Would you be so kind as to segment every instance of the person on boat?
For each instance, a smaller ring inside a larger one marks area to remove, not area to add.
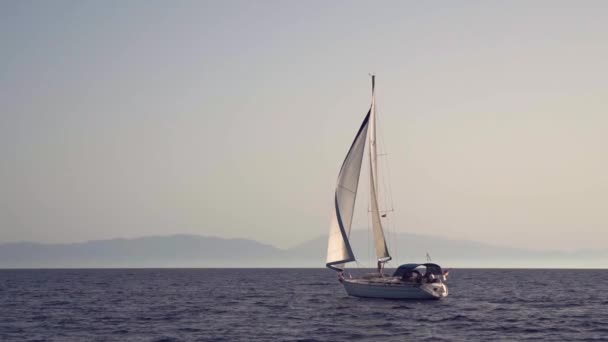
[[[405,281],[415,283],[413,282],[420,283],[422,279],[421,273],[416,270],[412,271],[409,271],[405,272],[402,278]]]
[[[421,284],[423,279],[423,277],[419,271],[415,270],[414,269],[415,279],[416,283]]]

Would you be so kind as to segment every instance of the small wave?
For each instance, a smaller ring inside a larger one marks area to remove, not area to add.
[[[176,342],[181,341],[181,340],[175,337],[170,337],[164,336],[152,340],[152,342]]]
[[[319,303],[322,303],[323,301],[317,298],[310,298],[306,300],[308,301],[306,302],[315,304]]]
[[[47,306],[61,306],[70,304],[70,302],[61,300],[56,300],[58,301],[53,301],[47,302],[43,305]]]
[[[466,321],[475,322],[479,320],[474,318],[459,314],[456,314],[456,315],[445,317],[421,316],[414,319],[421,322],[431,322],[436,323],[440,322],[457,321]]]
[[[125,329],[120,329],[112,331],[112,334],[121,335],[123,335],[129,333],[129,331]]]
[[[405,305],[400,305],[396,306],[392,306],[391,309],[399,310],[406,309],[413,309],[409,306]]]

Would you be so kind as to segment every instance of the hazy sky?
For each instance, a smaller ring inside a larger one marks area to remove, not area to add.
[[[0,12],[0,241],[70,242],[91,239],[181,233],[252,238],[284,247],[327,233],[336,175],[369,104],[369,71],[377,74],[379,130],[388,151],[397,230],[539,249],[603,248],[608,246],[608,1],[395,1],[1,1]],[[365,212],[354,222],[364,228]]]

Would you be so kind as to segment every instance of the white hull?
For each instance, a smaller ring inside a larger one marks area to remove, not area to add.
[[[357,279],[344,279],[342,283],[348,295],[359,297],[394,299],[438,299],[448,296],[448,291],[447,286],[442,283],[425,283],[419,284],[415,283],[403,282],[396,279],[386,278],[380,281],[378,279],[372,280],[359,278]]]

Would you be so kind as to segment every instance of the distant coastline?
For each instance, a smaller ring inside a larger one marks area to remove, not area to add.
[[[323,268],[326,249],[326,235],[300,243],[292,248],[284,249],[249,239],[231,239],[194,235],[171,235],[121,239],[99,240],[68,244],[47,244],[24,242],[0,244],[0,269],[34,268]],[[403,253],[394,256],[393,267],[400,263],[411,262],[423,262],[427,250],[431,253],[433,259],[450,268],[512,268],[560,269],[576,268],[600,269],[608,268],[608,250],[583,250],[571,252],[549,251],[534,251],[517,248],[500,247],[472,241],[443,239],[431,236],[401,233],[396,235],[392,241],[398,244]],[[365,231],[353,231],[353,247],[361,268],[373,266],[368,254],[369,248],[366,244]]]

